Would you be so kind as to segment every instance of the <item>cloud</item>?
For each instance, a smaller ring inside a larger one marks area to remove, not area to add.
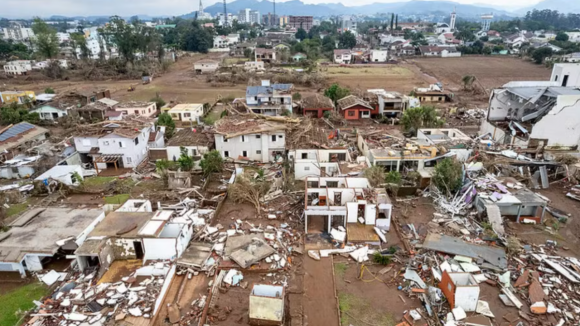
[[[79,16],[102,16],[119,15],[123,16],[140,15],[161,16],[170,15],[180,15],[194,11],[198,9],[199,0],[81,0],[2,0],[2,10],[0,16],[11,18],[29,18],[35,16],[48,17],[52,15]],[[347,6],[366,4],[377,2],[385,3],[390,2],[405,1],[403,0],[360,0],[356,1],[346,0],[302,0],[306,3],[317,4],[333,2],[342,3]],[[506,0],[457,0],[457,2],[467,4],[481,3],[485,2],[488,5],[494,5],[501,6],[506,4]],[[537,2],[540,0],[512,0],[508,3],[512,6],[526,6]],[[221,0],[203,0],[203,6],[207,7]]]

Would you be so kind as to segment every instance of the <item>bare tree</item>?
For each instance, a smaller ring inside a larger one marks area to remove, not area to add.
[[[228,195],[237,203],[248,202],[255,206],[258,216],[261,211],[260,198],[266,194],[270,188],[270,184],[263,177],[253,178],[247,171],[237,177],[235,182],[228,188]]]

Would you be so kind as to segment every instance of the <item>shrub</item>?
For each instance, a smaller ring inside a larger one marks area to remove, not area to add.
[[[43,91],[47,94],[55,94],[55,92],[53,88],[49,87],[47,88]]]

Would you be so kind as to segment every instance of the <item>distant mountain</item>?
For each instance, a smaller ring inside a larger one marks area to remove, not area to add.
[[[462,4],[450,1],[430,1],[416,0],[405,2],[383,3],[375,3],[367,5],[357,6],[345,6],[341,4],[330,3],[326,4],[306,4],[298,0],[276,3],[276,13],[279,15],[296,15],[325,16],[351,14],[360,14],[371,15],[379,13],[386,13],[393,12],[401,14],[409,14],[451,13],[455,7],[459,17],[470,18],[478,17],[482,14],[492,12],[496,15],[514,16],[514,14],[497,8]],[[271,1],[265,0],[261,1],[257,0],[237,0],[227,3],[227,12],[236,14],[241,10],[248,8],[259,11],[263,15],[273,12],[273,5]],[[220,2],[206,8],[205,11],[214,15],[223,12],[223,3]],[[187,14],[186,18],[193,14]]]
[[[556,10],[562,13],[576,13],[580,14],[580,1],[576,0],[544,0],[539,3],[535,5],[527,7],[516,12],[523,15],[525,15],[528,11],[532,11],[534,9],[541,10],[548,9],[552,10]]]

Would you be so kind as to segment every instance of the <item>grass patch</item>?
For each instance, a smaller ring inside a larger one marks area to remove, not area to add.
[[[105,197],[105,203],[108,204],[117,204],[121,205],[125,203],[126,201],[130,199],[130,194],[120,194],[118,195]]]
[[[6,211],[6,217],[10,217],[21,214],[23,212],[27,209],[28,205],[29,204],[25,201],[24,203],[12,204]]]
[[[349,293],[340,292],[338,297],[339,301],[339,308],[341,316],[341,325],[346,326],[350,325],[367,324],[386,326],[393,326],[396,324],[391,314],[374,308],[364,299]]]
[[[32,301],[40,299],[47,294],[48,288],[41,283],[33,283],[21,287],[13,291],[0,296],[0,302],[3,302],[0,306],[0,325],[16,325],[24,313],[35,306]]]
[[[335,274],[338,276],[344,276],[345,272],[346,271],[348,267],[346,263],[336,263],[334,264]]]

